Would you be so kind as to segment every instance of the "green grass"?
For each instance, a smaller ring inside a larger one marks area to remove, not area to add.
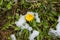
[[[29,31],[28,30],[23,30],[23,31],[21,35],[19,35],[19,33],[21,29],[16,26],[14,22],[17,21],[19,19],[19,16],[21,13],[22,15],[26,14],[26,12],[28,12],[28,11],[37,12],[39,14],[39,17],[41,19],[41,22],[40,23],[33,22],[32,24],[30,24],[33,27],[33,29],[35,29],[38,30],[40,32],[39,36],[35,38],[35,40],[60,40],[59,38],[58,38],[57,37],[55,39],[53,37],[48,35],[48,33],[50,28],[54,28],[55,30],[57,23],[59,23],[57,21],[58,20],[58,16],[60,16],[60,4],[59,3],[60,1],[58,0],[58,1],[56,1],[54,0],[52,1],[52,0],[42,0],[40,2],[36,2],[36,3],[29,3],[23,0],[21,0],[18,3],[14,3],[13,0],[10,1],[3,1],[3,0],[0,0],[0,31],[3,31],[4,32],[4,31],[7,32],[8,29],[10,32],[5,35],[2,34],[1,35],[3,35],[1,38],[4,38],[5,37],[6,40],[11,40],[10,36],[13,33],[16,34],[16,38],[17,38],[17,40],[30,40],[28,38],[29,37]],[[6,37],[9,37],[9,38],[6,38]],[[11,32],[11,30],[13,31]],[[11,34],[9,34],[11,32]],[[58,2],[56,3],[56,2]],[[1,32],[0,32],[1,33]],[[9,34],[9,35],[8,34]]]

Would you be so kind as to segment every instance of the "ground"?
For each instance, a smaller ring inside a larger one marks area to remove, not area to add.
[[[18,1],[17,3],[12,0],[10,1],[5,1],[7,0],[3,1],[5,0],[0,0],[0,39],[3,40],[11,40],[10,36],[11,34],[15,34],[17,39],[18,40],[28,40],[29,32],[28,30],[23,30],[22,34],[20,36],[19,33],[21,29],[16,26],[15,21],[16,21],[20,18],[19,17],[20,14],[25,15],[28,11],[37,12],[38,13],[41,20],[40,24],[37,23],[37,24],[36,28],[32,27],[35,29],[41,31],[40,32],[40,35],[36,38],[34,39],[39,40],[60,40],[60,39],[56,37],[55,39],[51,36],[48,35],[49,30],[50,28],[54,28],[55,29],[58,22],[57,23],[58,17],[60,14],[60,0],[54,1],[56,0],[43,0],[36,2],[27,2],[23,0]],[[34,25],[35,24],[31,25],[34,26]],[[37,28],[38,28],[39,29],[37,29]]]

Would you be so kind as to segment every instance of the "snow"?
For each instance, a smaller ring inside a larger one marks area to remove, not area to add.
[[[39,35],[39,32],[35,30],[34,30],[32,34],[30,34],[29,39],[31,40],[35,40],[33,39]]]
[[[12,40],[16,40],[16,38],[14,34],[11,34],[11,38]]]
[[[59,37],[60,39],[60,17],[59,15],[58,22],[58,23],[56,27],[56,30],[50,29],[49,34],[50,35],[52,35],[53,32],[53,35]]]

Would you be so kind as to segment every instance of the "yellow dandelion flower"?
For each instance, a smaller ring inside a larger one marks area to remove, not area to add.
[[[25,19],[30,22],[31,21],[35,18],[34,17],[32,14],[26,14]]]

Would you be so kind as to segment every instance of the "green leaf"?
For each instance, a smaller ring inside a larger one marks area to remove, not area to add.
[[[7,8],[9,11],[12,7],[11,2],[7,4]]]
[[[48,22],[45,21],[43,24],[44,28],[48,28]]]
[[[18,27],[14,27],[14,30],[20,30],[20,28]]]
[[[3,3],[3,0],[0,0],[0,5],[4,4]]]

